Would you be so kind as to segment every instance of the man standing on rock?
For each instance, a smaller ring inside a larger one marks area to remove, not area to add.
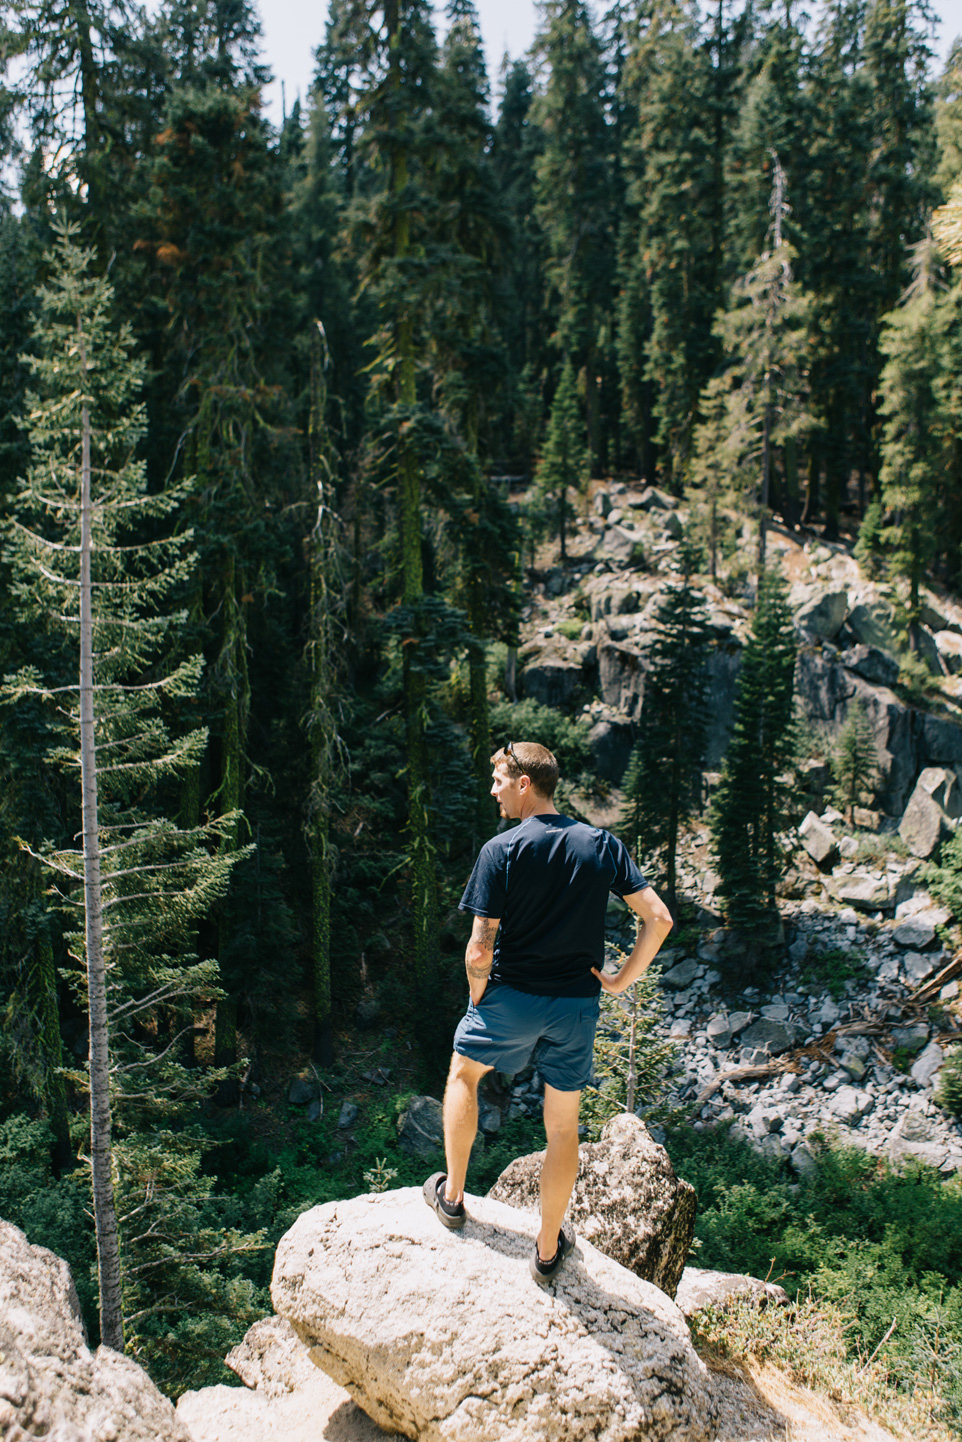
[[[424,1184],[424,1198],[447,1228],[460,1229],[466,1220],[463,1190],[478,1119],[477,1088],[483,1075],[493,1069],[515,1075],[534,1058],[545,1083],[544,1114],[547,1148],[540,1179],[541,1224],[530,1266],[536,1281],[547,1282],[558,1273],[575,1240],[561,1225],[578,1172],[578,1122],[581,1091],[590,1078],[600,991],[622,993],[646,971],[672,927],[670,913],[631,858],[625,846],[609,833],[558,813],[552,801],[559,769],[553,754],[538,743],[509,743],[494,754],[492,794],[503,817],[522,824],[490,839],[481,850],[459,907],[475,917],[465,957],[471,1003],[455,1034],[454,1051],[444,1099],[444,1130],[447,1173],[437,1173]],[[621,897],[643,922],[633,951],[616,976],[603,975],[605,917],[609,892]]]

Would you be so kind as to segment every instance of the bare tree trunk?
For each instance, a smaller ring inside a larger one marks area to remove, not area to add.
[[[112,1174],[111,1115],[109,1084],[109,1048],[103,932],[93,688],[93,641],[91,564],[91,473],[89,412],[85,405],[82,409],[81,540],[80,571],[80,718],[85,928],[88,993],[92,1179],[98,1266],[101,1341],[119,1352],[124,1346],[119,1243]]]

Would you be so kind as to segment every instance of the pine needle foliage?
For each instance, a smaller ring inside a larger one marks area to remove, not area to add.
[[[837,803],[843,808],[849,824],[853,824],[853,814],[855,806],[868,805],[873,798],[880,774],[879,757],[874,731],[861,700],[856,697],[849,707],[832,760],[832,770],[836,785],[835,795]]]
[[[703,560],[699,549],[686,542],[678,548],[675,583],[667,589],[656,613],[654,638],[648,651],[648,668],[639,737],[635,745],[624,784],[625,801],[620,820],[620,831],[628,846],[637,848],[638,857],[656,859],[663,871],[668,897],[675,898],[677,844],[680,825],[699,803],[701,788],[700,771],[707,743],[708,721],[708,661],[710,634],[704,600],[692,582]]]
[[[573,516],[569,495],[570,490],[581,491],[588,476],[588,459],[584,424],[575,373],[571,361],[566,361],[552,404],[546,439],[536,472],[536,486],[540,504],[544,514],[559,540],[562,562],[566,557],[566,526]]]
[[[175,656],[182,615],[176,604],[193,570],[190,531],[176,533],[176,517],[190,483],[151,495],[137,451],[144,433],[144,410],[137,398],[144,374],[128,328],[111,324],[112,288],[96,274],[94,254],[78,245],[76,227],[60,226],[50,262],[52,278],[40,292],[27,420],[32,456],[7,533],[14,592],[25,621],[61,636],[64,664],[54,677],[30,666],[6,681],[5,701],[47,702],[59,721],[60,742],[46,757],[73,778],[74,806],[83,798],[83,847],[23,844],[53,873],[75,969],[67,978],[90,1018],[90,1065],[69,1079],[91,1095],[91,1151],[100,1272],[101,1329],[105,1342],[124,1347],[124,1312],[135,1324],[126,1341],[134,1347],[141,1322],[188,1307],[176,1259],[195,1247],[196,1200],[211,1189],[199,1178],[202,1142],[182,1131],[175,1146],[168,1128],[204,1094],[211,1081],[184,1063],[181,1036],[193,1023],[193,1009],[213,995],[216,964],[193,956],[184,940],[225,891],[235,856],[224,855],[219,841],[238,819],[227,815],[182,829],[164,813],[186,768],[196,765],[207,741],[202,728],[175,735],[169,717],[195,698],[203,664],[198,656]],[[242,1237],[219,1239],[224,1262],[245,1248]],[[68,678],[71,654],[80,671],[80,683]]]
[[[777,836],[784,812],[787,786],[783,776],[795,753],[793,687],[796,646],[785,581],[778,572],[767,570],[760,576],[756,609],[737,683],[733,729],[710,819],[714,855],[727,920],[742,936],[745,971],[760,964],[777,922],[775,886],[781,872]]]

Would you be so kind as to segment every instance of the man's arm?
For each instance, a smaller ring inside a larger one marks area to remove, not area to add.
[[[493,949],[500,920],[484,917],[474,916],[472,931],[465,953],[465,964],[472,1003],[476,1005],[480,1002],[486,988],[493,962]]]
[[[599,978],[603,990],[611,994],[621,993],[634,983],[648,968],[673,926],[671,915],[667,907],[650,886],[641,891],[626,896],[622,899],[640,918],[642,923],[632,953],[616,975],[609,976],[592,967],[593,974]]]

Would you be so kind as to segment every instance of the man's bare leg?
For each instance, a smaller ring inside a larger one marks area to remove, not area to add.
[[[547,1143],[547,1149],[540,1180],[541,1226],[537,1239],[538,1253],[542,1261],[551,1261],[557,1253],[560,1229],[577,1175],[579,1162],[579,1145],[578,1122],[581,1092],[561,1092],[545,1084],[544,1121]]]
[[[447,1201],[456,1203],[462,1199],[468,1164],[477,1129],[478,1119],[477,1089],[482,1076],[492,1069],[454,1052],[444,1096],[443,1117],[447,1175],[444,1194]]]

